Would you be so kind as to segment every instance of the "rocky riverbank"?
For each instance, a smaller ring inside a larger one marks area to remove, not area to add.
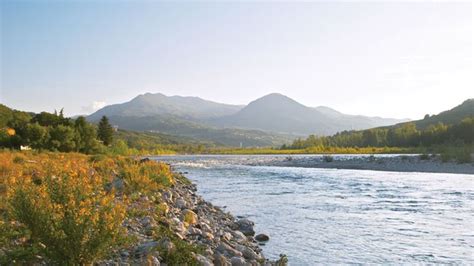
[[[262,160],[255,163],[250,163],[250,165],[269,166],[297,167],[316,168],[352,169],[405,172],[421,172],[444,173],[474,174],[474,163],[465,163],[461,164],[454,162],[442,162],[439,156],[434,155],[430,156],[407,155],[393,156],[352,156],[324,155],[326,156],[292,156],[267,158],[266,160]]]
[[[181,177],[171,189],[158,193],[151,197],[143,196],[133,205],[129,207],[144,213],[151,212],[157,206],[161,209],[164,215],[163,219],[157,220],[151,216],[136,217],[126,219],[124,223],[128,230],[129,235],[137,240],[134,245],[126,249],[117,250],[113,258],[97,263],[101,265],[166,265],[163,261],[164,256],[173,252],[176,253],[176,241],[182,241],[195,247],[199,247],[197,251],[190,251],[200,265],[228,265],[236,266],[259,265],[286,265],[287,257],[283,255],[276,261],[271,261],[265,258],[257,240],[264,242],[269,241],[269,237],[262,234],[255,236],[254,223],[247,219],[238,219],[206,201],[197,194],[196,186]]]

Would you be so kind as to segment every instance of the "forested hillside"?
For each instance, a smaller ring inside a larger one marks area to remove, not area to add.
[[[288,146],[284,145],[283,148],[298,149],[311,149],[315,151],[323,149],[326,147],[428,147],[458,147],[464,149],[466,154],[474,152],[474,101],[471,99],[464,102],[460,105],[452,109],[430,117],[428,115],[422,120],[404,123],[389,127],[383,127],[357,131],[344,131],[331,136],[324,136],[320,137],[312,135],[305,139],[298,139]]]
[[[130,154],[151,153],[155,154],[181,152],[197,152],[202,150],[206,147],[215,147],[214,143],[210,141],[208,142],[198,141],[191,138],[180,137],[157,133],[145,132],[137,132],[121,130],[114,131],[108,121],[106,127],[109,132],[105,134],[101,134],[101,129],[100,124],[98,125],[87,122],[84,117],[79,117],[74,119],[65,117],[62,111],[52,113],[44,112],[37,114],[13,110],[3,105],[0,105],[0,147],[7,148],[18,149],[22,146],[38,150],[46,150],[66,152],[79,152],[88,154],[99,153]],[[108,140],[104,139],[105,135],[109,135]]]

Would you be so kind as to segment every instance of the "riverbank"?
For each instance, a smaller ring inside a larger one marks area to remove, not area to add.
[[[197,193],[196,186],[182,175],[173,171],[169,165],[147,159],[98,155],[89,156],[75,153],[33,152],[22,152],[0,151],[0,265],[22,264],[27,265],[73,264],[116,265],[286,265],[286,256],[271,262],[265,258],[257,240],[268,241],[268,237],[260,235],[255,236],[254,223],[246,219],[238,219],[206,201]]]
[[[162,204],[165,204],[166,219],[155,220],[152,216],[145,216],[138,218],[126,219],[124,224],[129,230],[129,234],[137,238],[139,242],[131,247],[117,251],[111,259],[99,262],[99,265],[112,265],[128,263],[132,265],[158,265],[163,264],[163,257],[167,251],[171,251],[176,248],[176,241],[182,241],[199,248],[191,255],[196,259],[197,265],[229,265],[237,266],[256,265],[286,265],[286,257],[282,257],[276,261],[271,261],[265,258],[256,238],[264,241],[266,236],[255,234],[253,222],[247,219],[239,219],[204,200],[197,192],[196,185],[188,182],[184,177],[178,180],[171,189],[153,195],[162,199]],[[145,206],[149,206],[157,198],[142,197],[138,203],[130,208],[141,209]],[[157,241],[157,236],[149,232],[163,231],[163,227],[168,229],[166,236]]]
[[[343,169],[368,170],[404,172],[421,172],[444,173],[470,174],[474,174],[474,163],[465,163],[461,164],[454,162],[444,162],[437,156],[400,155],[394,156],[341,156],[333,155],[311,156],[289,156],[283,157],[274,157],[259,161],[250,163],[250,165],[267,166],[295,167],[316,168]]]

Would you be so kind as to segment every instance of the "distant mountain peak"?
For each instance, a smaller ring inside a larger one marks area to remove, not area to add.
[[[118,104],[107,106],[90,115],[90,120],[95,120],[102,115],[113,116],[142,117],[146,116],[161,115],[174,116],[186,119],[197,120],[223,116],[235,113],[242,108],[241,106],[217,103],[193,96],[168,96],[162,93],[152,93],[148,92],[139,95],[128,102],[122,104]]]
[[[362,129],[399,123],[401,120],[347,115],[325,106],[320,106],[315,108],[306,106],[280,93],[271,93],[263,96],[251,102],[246,106],[242,106],[217,103],[193,96],[167,96],[161,93],[152,93],[148,92],[140,95],[126,103],[106,106],[88,117],[91,121],[97,121],[103,115],[109,116],[112,121],[120,121],[119,126],[124,127],[128,126],[133,129],[162,130],[167,127],[168,133],[179,134],[184,134],[185,129],[213,127],[249,129],[255,129],[270,132],[301,135],[312,134],[324,135],[333,134],[339,131],[351,129]],[[135,126],[131,127],[132,123],[138,123]],[[153,127],[151,121],[155,121]],[[159,120],[160,124],[156,124]]]
[[[261,100],[274,99],[291,100],[293,101],[293,99],[292,99],[287,96],[280,93],[272,93],[265,95],[261,97],[254,101]]]
[[[282,94],[278,93],[270,93],[255,100],[249,103],[248,107],[254,105],[274,105],[275,107],[283,105],[293,105],[301,107],[305,107],[304,106],[291,98]]]

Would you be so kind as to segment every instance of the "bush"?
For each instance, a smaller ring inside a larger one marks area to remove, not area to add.
[[[25,158],[20,156],[15,156],[13,159],[13,163],[20,164],[24,163],[25,162]]]
[[[329,162],[327,163],[332,162],[333,162],[334,159],[333,156],[328,155],[324,155],[323,157],[323,161],[325,162]]]
[[[87,169],[76,169],[76,171],[57,176],[53,175],[45,177],[39,185],[31,179],[21,179],[10,193],[9,197],[10,209],[13,218],[23,224],[29,232],[34,245],[44,245],[43,254],[55,264],[83,264],[90,263],[95,259],[105,254],[110,248],[119,244],[122,231],[121,224],[125,217],[125,209],[122,204],[114,202],[114,195],[106,194],[103,188],[103,182],[100,177],[87,176]]]
[[[172,242],[174,247],[172,250],[167,250],[166,248],[160,247],[158,249],[162,257],[164,262],[168,265],[201,265],[195,258],[194,254],[204,254],[204,247],[194,244],[190,244],[176,237],[176,235],[169,229],[163,226],[159,226],[156,235],[160,235],[161,239],[166,239]]]
[[[126,245],[125,241],[131,240],[122,224],[126,214],[125,206],[129,206],[144,195],[148,195],[173,185],[176,178],[186,180],[182,176],[173,174],[168,165],[154,161],[140,162],[132,158],[117,156],[108,156],[98,155],[90,156],[74,153],[38,153],[0,152],[0,265],[28,265],[45,263],[49,265],[70,265],[87,264],[106,257],[118,246]],[[156,207],[156,215],[165,215],[168,210],[167,205],[158,205],[154,202],[144,208],[129,208],[129,214],[145,215]],[[119,179],[123,180],[122,187],[124,193],[115,193],[118,188],[110,184]],[[176,256],[176,261],[181,261],[182,255],[178,253],[169,256]],[[21,164],[15,162],[17,157],[24,158]],[[185,257],[189,259],[188,253]]]
[[[453,147],[445,148],[441,153],[441,160],[444,162],[454,161],[458,163],[468,163],[472,162],[471,153],[473,152],[473,148],[468,146],[464,147]]]

